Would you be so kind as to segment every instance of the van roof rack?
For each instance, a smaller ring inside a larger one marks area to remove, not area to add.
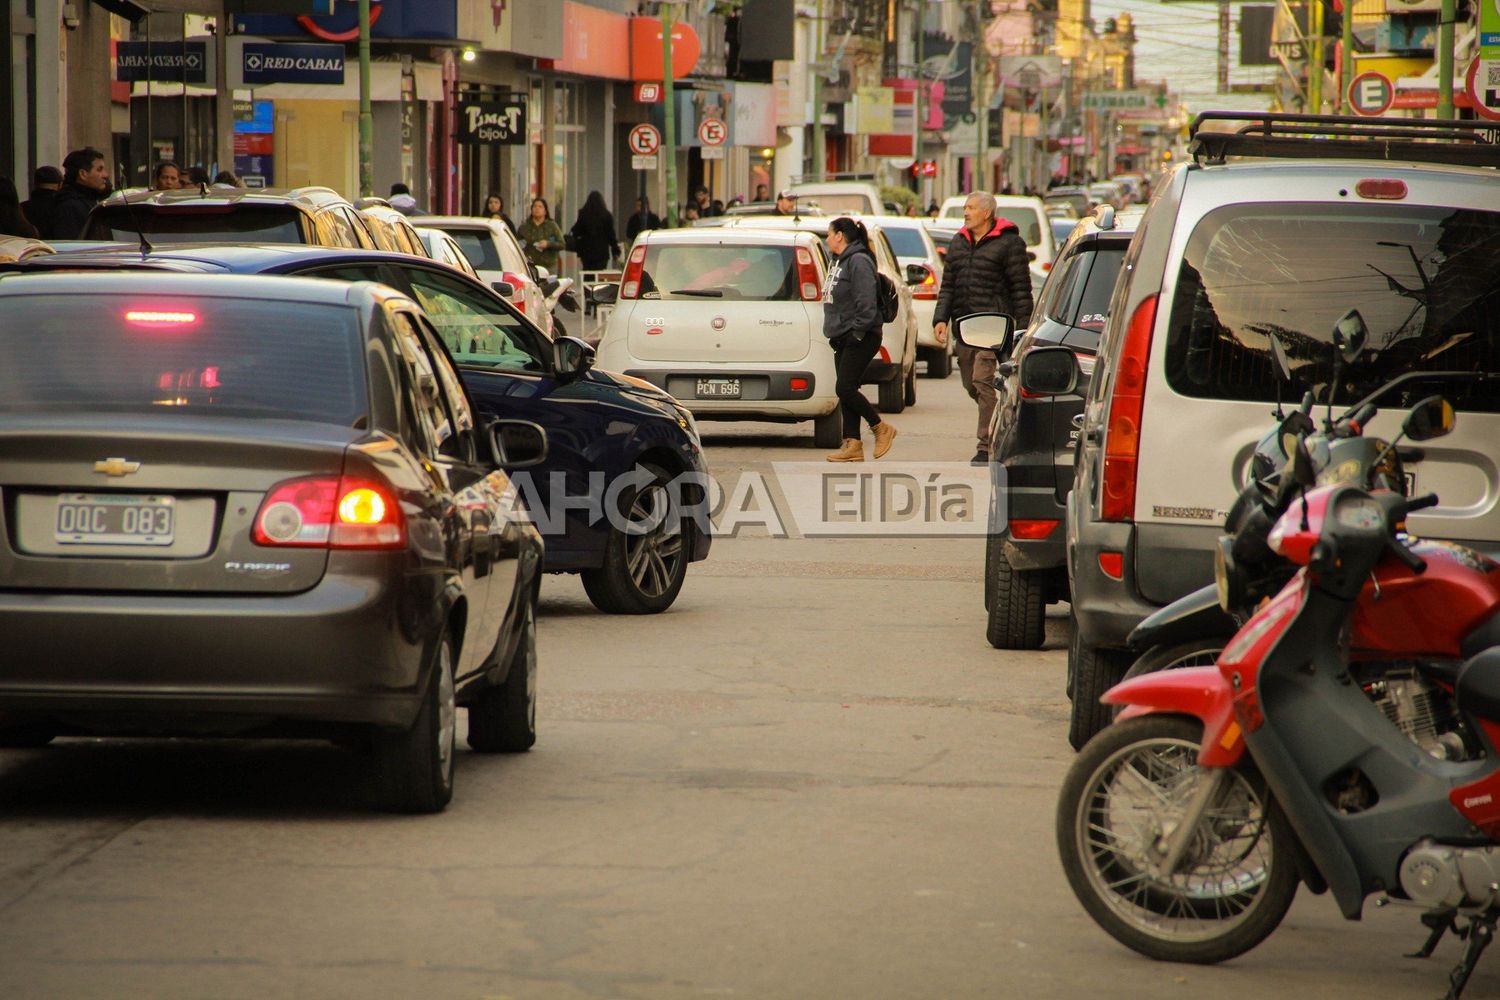
[[[1228,156],[1283,158],[1317,158],[1428,162],[1466,166],[1500,167],[1500,126],[1490,122],[1465,120],[1435,120],[1280,113],[1213,111],[1200,113],[1189,129],[1189,149],[1196,163],[1223,164]],[[1206,129],[1210,122],[1240,123],[1238,128],[1228,130]]]

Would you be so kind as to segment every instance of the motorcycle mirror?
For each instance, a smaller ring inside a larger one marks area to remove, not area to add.
[[[1269,338],[1271,355],[1281,380],[1287,382],[1292,381],[1292,373],[1290,364],[1284,348],[1276,336],[1272,334]]]
[[[1333,343],[1345,363],[1353,363],[1362,354],[1368,339],[1368,329],[1358,309],[1349,309],[1335,324],[1333,330]]]
[[[1314,432],[1316,425],[1309,415],[1299,410],[1287,416],[1280,426],[1278,437],[1283,455],[1289,458],[1293,456],[1298,444],[1308,435]]]
[[[1316,470],[1305,439],[1300,437],[1295,443],[1291,457],[1291,469],[1293,481],[1299,486],[1305,488],[1310,487],[1316,483]]]
[[[1422,441],[1444,436],[1452,431],[1456,419],[1452,404],[1442,396],[1431,396],[1421,401],[1413,407],[1403,423],[1403,433],[1411,440]]]

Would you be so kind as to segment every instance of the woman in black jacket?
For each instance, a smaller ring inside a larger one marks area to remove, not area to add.
[[[618,258],[620,250],[612,215],[608,209],[600,192],[596,190],[589,194],[570,231],[575,240],[575,252],[579,255],[582,271],[595,271],[607,269],[612,257]]]
[[[860,389],[865,371],[881,347],[883,327],[878,300],[879,290],[876,263],[864,225],[842,216],[830,222],[826,243],[836,259],[829,271],[824,298],[824,332],[835,352],[836,390],[843,416],[843,447],[826,457],[832,462],[855,462],[865,460],[860,435],[861,417],[870,425],[874,434],[874,458],[881,458],[889,449],[897,431],[888,421],[883,421]]]

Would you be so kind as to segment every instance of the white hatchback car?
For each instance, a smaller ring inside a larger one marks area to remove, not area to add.
[[[759,231],[723,227],[643,232],[632,247],[620,285],[594,288],[596,301],[618,300],[596,351],[597,367],[649,381],[683,403],[698,420],[814,421],[814,440],[819,447],[836,448],[842,437],[832,351],[822,333],[823,293],[829,261],[816,234],[793,231]]]
[[[501,221],[478,217],[456,216],[419,216],[416,221],[423,227],[442,230],[451,236],[474,267],[480,279],[505,294],[504,290],[498,287],[501,283],[511,286],[510,302],[549,335],[553,336],[553,318],[547,303],[547,296],[512,231]]]
[[[925,271],[925,276],[918,282],[914,271],[902,274],[911,290],[912,308],[917,329],[916,342],[918,359],[926,362],[926,377],[945,378],[950,374],[954,352],[954,340],[950,337],[945,345],[939,345],[933,333],[933,319],[943,272],[943,261],[927,224],[924,219],[895,216],[885,216],[864,221],[877,223],[885,235],[904,273],[914,265]]]

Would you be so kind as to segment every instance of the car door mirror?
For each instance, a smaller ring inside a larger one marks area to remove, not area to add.
[[[516,290],[511,283],[504,281],[491,282],[491,288],[500,295],[506,299],[510,299],[514,297]]]
[[[905,280],[908,285],[921,285],[928,279],[930,272],[926,265],[918,264],[907,264],[905,267]]]
[[[1036,348],[1026,351],[1021,359],[1019,367],[1019,379],[1022,390],[1030,395],[1047,397],[1076,394],[1081,376],[1081,370],[1071,349],[1060,346]]]
[[[559,379],[570,380],[578,378],[594,365],[594,349],[584,341],[573,337],[560,337],[553,343],[555,369]]]
[[[1425,441],[1446,435],[1452,431],[1455,421],[1455,414],[1451,403],[1442,396],[1431,396],[1419,402],[1410,412],[1403,423],[1403,431],[1408,438],[1415,441]]]
[[[612,305],[618,302],[618,285],[601,283],[588,286],[586,290],[586,299],[596,305]]]
[[[487,428],[487,435],[494,464],[509,470],[531,467],[540,464],[546,460],[548,453],[548,442],[545,430],[539,424],[522,420],[499,419],[491,422]]]
[[[1014,320],[1010,315],[999,313],[976,313],[956,319],[953,325],[955,335],[959,343],[969,347],[992,350],[999,354],[1008,353],[1011,347],[1015,326]]]

